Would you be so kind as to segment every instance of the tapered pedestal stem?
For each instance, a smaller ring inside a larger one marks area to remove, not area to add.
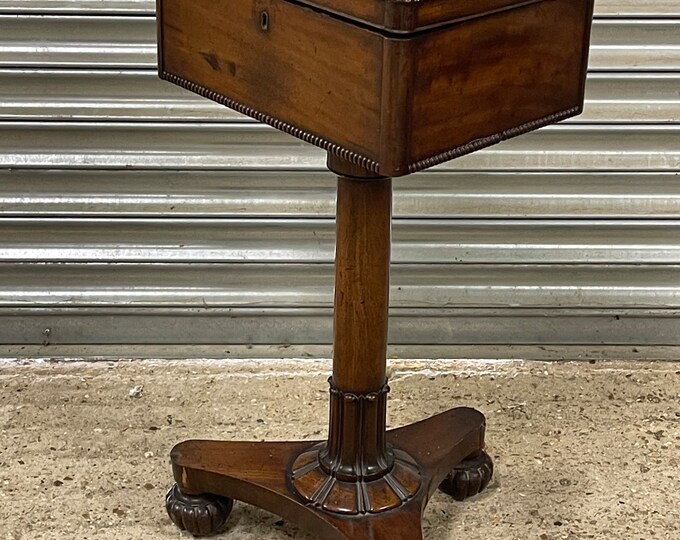
[[[388,323],[392,193],[391,179],[373,175],[357,168],[348,168],[346,163],[331,161],[330,167],[338,166],[338,193],[336,231],[334,346],[333,375],[330,380],[331,390],[328,441],[302,453],[294,463],[291,471],[292,485],[303,499],[325,511],[351,515],[382,512],[399,507],[413,497],[421,485],[421,476],[417,463],[404,451],[386,444],[386,416],[388,387],[386,381],[386,355]]]
[[[386,349],[387,345],[391,243],[392,183],[390,178],[370,176],[356,177],[339,175],[337,195],[335,280],[333,379],[334,385],[338,390],[355,394],[367,394],[380,392],[386,382]]]
[[[338,176],[336,228],[334,344],[328,443],[319,455],[322,468],[343,481],[370,481],[385,475],[393,466],[394,458],[385,441],[387,396],[386,365],[390,275],[392,206],[392,182],[390,178],[379,177],[358,169],[348,171],[340,169]]]

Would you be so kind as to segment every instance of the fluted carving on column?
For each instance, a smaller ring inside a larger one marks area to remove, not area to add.
[[[416,494],[421,484],[421,477],[418,465],[408,454],[386,443],[386,410],[389,387],[386,383],[379,391],[366,394],[355,394],[339,390],[330,378],[330,424],[328,441],[317,445],[300,455],[291,467],[290,478],[294,490],[305,500],[329,512],[354,515],[358,514],[377,513],[393,509],[402,505]]]

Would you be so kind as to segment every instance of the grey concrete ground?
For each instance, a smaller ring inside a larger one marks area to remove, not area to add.
[[[328,362],[290,360],[274,364],[252,360],[245,362],[181,362],[0,364],[0,540],[61,539],[159,540],[185,538],[165,517],[162,500],[170,479],[167,454],[174,443],[187,438],[263,439],[316,438],[325,435]],[[438,493],[426,512],[425,535],[426,539],[546,539],[680,539],[680,363],[650,363],[428,362],[398,361],[393,366],[389,423],[395,427],[461,404],[477,407],[489,416],[488,443],[498,471],[488,492],[466,503],[454,503]],[[313,539],[309,535],[265,512],[239,504],[232,515],[230,530],[221,537],[249,540]],[[128,391],[143,384],[141,396],[133,398]]]

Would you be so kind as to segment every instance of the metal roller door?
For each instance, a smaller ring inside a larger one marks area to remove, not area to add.
[[[7,352],[37,345],[43,355],[53,347],[127,344],[132,346],[217,345],[295,344],[328,346],[331,340],[335,179],[324,170],[324,152],[158,80],[155,71],[155,23],[152,0],[0,0],[0,342]],[[680,346],[680,3],[675,0],[601,0],[597,7],[585,115],[396,182],[390,342],[432,354],[456,354],[468,345],[531,346]]]

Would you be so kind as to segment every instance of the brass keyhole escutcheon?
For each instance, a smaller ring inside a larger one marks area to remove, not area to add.
[[[269,14],[266,10],[265,10],[261,12],[260,17],[260,23],[261,29],[265,32],[269,30],[270,19]]]

